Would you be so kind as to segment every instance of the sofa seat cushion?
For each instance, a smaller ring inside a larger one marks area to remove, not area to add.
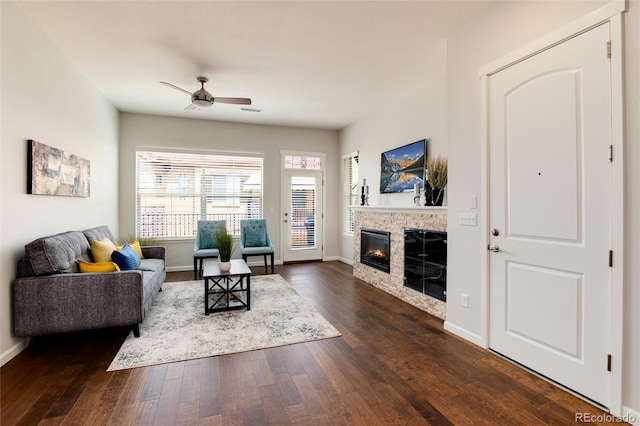
[[[165,270],[164,259],[154,259],[152,258],[146,259],[141,259],[140,264],[137,269],[144,271],[148,271],[159,272]]]
[[[141,271],[142,275],[143,289],[142,313],[143,318],[151,307],[154,299],[161,287],[166,275],[165,271],[159,272],[145,271]]]
[[[79,272],[78,264],[76,260],[81,259],[87,261],[91,261],[88,253],[90,247],[88,242],[83,233],[78,231],[71,231],[38,239],[30,243],[25,246],[25,252],[34,273],[39,276],[60,273],[64,273]]]

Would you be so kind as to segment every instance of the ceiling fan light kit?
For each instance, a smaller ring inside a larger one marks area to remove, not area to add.
[[[185,108],[187,110],[197,109],[199,107],[205,108],[210,107],[215,103],[241,104],[242,105],[251,105],[251,98],[228,98],[230,97],[214,98],[209,92],[204,89],[205,84],[208,82],[208,78],[203,76],[199,76],[195,79],[201,84],[201,88],[192,93],[191,93],[186,90],[167,82],[160,82],[160,83],[179,91],[190,95],[192,103]]]
[[[192,96],[192,103],[199,107],[211,107],[213,104],[212,100],[193,98]]]

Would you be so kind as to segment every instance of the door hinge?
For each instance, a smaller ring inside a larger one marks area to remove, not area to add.
[[[607,356],[607,371],[611,372],[612,370],[612,356],[613,355],[609,354]]]
[[[608,161],[611,162],[613,161],[613,145],[609,145],[608,148]]]
[[[610,59],[612,54],[611,47],[611,41],[607,41],[607,58],[609,58]]]
[[[613,265],[613,252],[614,251],[610,250],[609,251],[608,259],[609,267],[612,267]]]

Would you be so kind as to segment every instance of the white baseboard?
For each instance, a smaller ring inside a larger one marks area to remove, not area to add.
[[[184,266],[174,266],[172,267],[166,267],[166,272],[176,272],[193,271],[193,266],[188,266],[190,267]]]
[[[341,259],[339,256],[330,256],[322,259],[322,261],[337,261]]]
[[[485,347],[482,339],[479,335],[472,333],[467,330],[453,324],[445,320],[444,327],[445,330],[481,347]]]
[[[6,351],[0,355],[0,366],[4,365],[20,353],[27,348],[30,340],[29,338],[26,338],[10,348]]]
[[[640,424],[640,412],[625,406],[623,406],[622,409],[622,414],[621,419],[626,422],[630,424],[635,426],[639,426]]]
[[[178,272],[193,271],[193,265],[189,265],[187,266],[176,266],[166,267],[166,272]],[[264,266],[264,262],[261,260],[256,260],[254,261],[249,261],[246,263],[250,266]],[[281,265],[283,261],[279,260],[274,260],[274,265]]]
[[[338,257],[336,260],[342,261],[341,262],[346,264],[351,265],[353,266],[353,262],[354,263],[352,259],[348,259],[343,257]]]

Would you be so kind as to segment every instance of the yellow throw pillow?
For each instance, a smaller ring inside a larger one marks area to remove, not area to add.
[[[101,240],[94,241],[91,245],[91,252],[93,259],[96,263],[107,262],[111,262],[111,253],[117,249],[113,242],[106,237]]]
[[[137,253],[140,258],[140,259],[144,259],[143,253],[140,245],[139,240],[134,240],[136,241],[128,242],[129,246],[133,248],[133,250]],[[115,246],[118,251],[121,250],[124,245],[125,244],[120,244]]]
[[[112,262],[100,262],[96,263],[88,262],[80,259],[76,259],[79,265],[80,272],[84,273],[95,272],[111,272],[120,271],[120,269],[116,263]]]

